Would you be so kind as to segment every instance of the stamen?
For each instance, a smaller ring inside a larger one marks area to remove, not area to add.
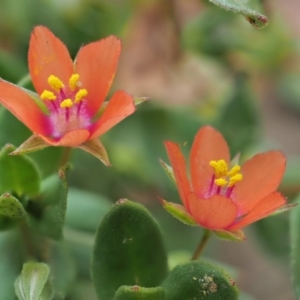
[[[57,77],[53,75],[50,75],[48,78],[48,83],[54,90],[59,91],[63,88],[64,88],[64,85],[62,81]]]
[[[228,183],[228,181],[223,178],[218,178],[220,179],[216,179],[214,182],[217,186],[222,187],[226,186]]]
[[[73,103],[71,99],[67,99],[63,100],[60,104],[60,107],[63,108],[69,108],[73,106]]]
[[[230,177],[232,177],[239,173],[241,169],[242,168],[238,165],[234,165],[236,166],[232,167],[230,171],[229,171],[227,175]]]
[[[88,92],[86,89],[81,89],[76,93],[75,98],[75,103],[79,103],[83,98],[87,96]]]
[[[70,77],[69,82],[69,86],[72,91],[74,91],[76,89],[78,81],[80,77],[79,74],[74,74]]]
[[[226,164],[225,160],[219,160],[217,161],[213,160],[209,163],[211,167],[213,167],[216,177],[218,178],[222,177],[227,176],[228,169],[227,162]]]
[[[232,187],[233,186],[238,182],[242,181],[243,177],[243,175],[241,174],[237,174],[235,175],[231,177],[230,176],[228,187]]]
[[[41,99],[44,100],[56,100],[56,97],[53,92],[46,90],[44,90],[42,94],[40,96]]]

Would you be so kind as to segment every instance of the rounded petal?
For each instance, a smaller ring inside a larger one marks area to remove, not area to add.
[[[112,83],[115,73],[121,49],[121,43],[119,39],[114,36],[110,36],[106,38],[96,42],[91,43],[81,48],[79,51],[75,61],[75,72],[79,74],[82,87],[88,90],[87,100],[87,106],[91,115],[94,115],[103,103]]]
[[[224,229],[233,223],[236,217],[237,213],[237,206],[229,199],[220,195],[216,195],[209,199],[204,200],[197,197],[196,193],[190,193],[188,199],[191,214],[197,221],[201,226],[213,230]]]
[[[132,114],[135,110],[135,106],[134,101],[132,96],[123,91],[117,91],[112,97],[108,103],[108,104],[100,118],[93,125],[91,129],[91,135],[90,140],[98,137],[106,132],[111,128],[128,116]]]
[[[243,175],[243,180],[236,184],[233,197],[239,208],[239,215],[244,215],[254,208],[260,200],[276,190],[282,178],[286,164],[286,157],[279,151],[269,151],[269,152],[258,154],[246,162],[242,167],[241,172]]]
[[[286,203],[286,199],[279,193],[275,192],[268,195],[260,201],[259,202],[246,216],[241,218],[240,220],[233,225],[228,227],[227,230],[237,230],[242,228],[269,215],[273,212],[275,211]]]
[[[165,141],[164,143],[175,177],[177,186],[180,196],[181,199],[187,211],[189,211],[188,200],[188,196],[191,191],[191,189],[189,181],[187,177],[186,168],[186,164],[185,159],[180,149],[179,145],[170,141]]]
[[[46,143],[52,146],[54,146],[75,147],[80,145],[87,141],[89,139],[90,133],[88,130],[84,129],[77,129],[79,130],[74,130],[67,133],[60,139],[59,140],[55,140],[51,138],[42,136],[41,137]]]
[[[5,81],[0,79],[0,103],[19,119],[23,123],[33,132],[42,135],[47,135],[50,131],[50,129],[47,116],[43,114],[42,110],[39,107],[31,97],[23,90],[17,86]]]
[[[207,198],[208,191],[214,171],[212,167],[208,164],[212,160],[219,160],[224,159],[229,165],[230,159],[230,155],[227,143],[223,137],[218,131],[213,128],[209,126],[205,126],[200,129],[197,134],[193,143],[190,155],[190,159],[191,179],[194,190],[199,197],[204,199]]]
[[[73,66],[71,58],[66,47],[50,30],[43,26],[36,26],[31,35],[29,47],[28,57],[29,69],[33,84],[38,94],[41,94],[45,90],[50,88],[47,81],[48,77],[51,75],[58,77],[64,84],[68,84],[69,79],[73,72]]]

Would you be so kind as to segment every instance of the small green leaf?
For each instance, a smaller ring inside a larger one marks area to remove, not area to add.
[[[45,179],[42,183],[41,201],[38,203],[32,203],[32,205],[37,205],[41,206],[41,216],[33,216],[31,224],[33,228],[35,228],[41,233],[51,238],[56,239],[60,239],[63,234],[63,228],[65,220],[65,216],[67,207],[67,202],[68,186],[65,173],[67,166],[63,166],[65,167],[60,168],[58,175],[53,175]]]
[[[165,300],[191,299],[196,300],[238,300],[238,292],[235,283],[223,269],[219,267],[209,263],[201,261],[193,261],[178,266],[173,269],[162,285],[165,291]]]
[[[8,193],[6,193],[0,196],[0,230],[6,229],[10,227],[17,221],[20,220],[26,216],[26,212],[23,207],[23,205],[19,202],[20,201]]]
[[[39,193],[40,189],[40,177],[37,169],[34,163],[27,157],[23,156],[19,156],[15,157],[8,155],[15,149],[14,146],[7,144],[2,150],[0,154],[0,193],[8,192],[17,194],[19,196],[35,196]]]
[[[238,242],[246,240],[246,238],[242,230],[231,231],[221,230],[216,230],[212,232],[218,237],[218,238],[229,241],[238,241]]]
[[[243,4],[238,2],[242,2],[241,1],[235,0],[208,0],[212,3],[226,10],[231,11],[242,14],[247,20],[248,22],[257,28],[262,28],[268,25],[268,19],[266,16],[259,13],[249,8]]]
[[[169,213],[174,217],[183,223],[187,225],[194,226],[198,226],[198,224],[196,220],[190,215],[184,206],[174,203],[168,202],[165,200],[161,198],[159,198],[159,199],[163,206],[165,210]]]
[[[121,286],[116,292],[114,300],[164,300],[164,292],[163,288],[159,287],[150,288],[146,288],[138,286]]]
[[[92,273],[95,287],[99,300],[111,300],[119,287],[123,285],[139,285],[145,287],[157,287],[165,277],[167,273],[167,258],[160,230],[156,222],[145,208],[140,204],[132,202],[126,199],[122,199],[115,204],[107,215],[103,218],[97,231],[96,236],[92,265]]]
[[[168,176],[172,181],[172,182],[176,184],[176,181],[174,173],[173,168],[166,163],[161,159],[159,159],[160,163],[162,166],[164,170]]]
[[[49,300],[53,299],[53,291],[49,279],[49,275],[50,271],[48,266],[45,263],[29,262],[23,265],[22,272],[15,282],[15,291],[17,296],[19,300],[33,300],[31,299],[40,300]]]

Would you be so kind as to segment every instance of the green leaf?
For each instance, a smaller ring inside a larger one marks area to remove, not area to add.
[[[165,210],[169,213],[174,217],[183,223],[187,225],[194,226],[198,226],[198,224],[196,220],[190,214],[186,209],[185,207],[179,204],[168,202],[165,200],[161,198],[159,198],[159,200],[163,206]]]
[[[22,272],[15,282],[15,291],[17,296],[19,300],[33,300],[31,299],[40,300],[49,300],[53,299],[53,291],[49,279],[49,275],[50,271],[48,266],[45,263],[29,262],[23,265]]]
[[[26,216],[26,212],[23,207],[23,205],[19,202],[20,201],[8,193],[6,193],[0,196],[0,230],[6,229],[10,227],[11,227],[11,225],[15,224],[15,222],[20,220]]]
[[[291,262],[292,274],[292,278],[294,289],[298,299],[300,298],[300,236],[299,232],[300,228],[300,206],[299,204],[296,208],[291,211],[290,225],[291,243]],[[299,195],[296,200],[298,200],[299,202],[300,197]]]
[[[238,300],[238,292],[235,283],[223,269],[219,267],[209,263],[201,261],[193,261],[178,266],[173,269],[162,285],[165,291],[165,300],[176,300],[180,299],[195,300]]]
[[[112,208],[110,212],[103,218],[97,231],[92,263],[92,274],[95,287],[99,300],[108,300],[112,299],[117,289],[123,285],[139,285],[145,287],[157,287],[165,277],[167,273],[167,258],[160,230],[156,222],[145,208],[140,204],[132,202],[126,199],[121,199]]]
[[[32,218],[31,226],[36,229],[42,234],[54,239],[60,239],[63,234],[63,227],[65,222],[65,218],[67,205],[68,186],[65,173],[67,166],[65,166],[59,169],[58,175],[53,175],[45,179],[42,183],[41,201],[38,203],[32,203],[32,206],[37,205],[37,211],[41,210],[41,216],[38,214]],[[42,209],[38,207],[42,205]],[[33,211],[35,212],[35,208]]]
[[[246,238],[242,230],[231,231],[221,230],[214,230],[213,233],[219,238],[228,241],[235,241],[240,242],[246,240]]]
[[[13,146],[8,144],[2,150],[0,154],[0,193],[8,192],[17,194],[19,197],[24,195],[33,197],[39,193],[40,189],[40,177],[37,169],[35,165],[28,157],[22,156],[18,156],[16,157],[8,155],[10,153],[15,149]]]
[[[136,286],[121,286],[116,292],[114,300],[164,300],[164,291],[162,287],[147,288]]]
[[[75,188],[70,187],[68,194],[68,208],[66,214],[66,224],[74,229],[82,230],[86,231],[95,232],[99,224],[99,222],[110,209],[112,204],[108,199],[100,195]],[[88,218],[83,218],[83,216],[88,216]]]
[[[161,165],[168,176],[176,186],[176,181],[174,173],[173,168],[166,163],[161,159],[159,159]]]
[[[231,11],[242,14],[247,20],[248,22],[257,28],[262,28],[268,25],[268,19],[266,16],[259,13],[249,8],[242,3],[241,2],[243,1],[233,0],[208,0],[212,3],[226,10]]]

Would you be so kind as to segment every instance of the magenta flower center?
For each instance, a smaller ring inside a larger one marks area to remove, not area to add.
[[[73,74],[70,78],[67,86],[58,78],[53,75],[49,76],[48,81],[50,88],[51,86],[52,91],[48,90],[44,90],[40,97],[45,103],[50,113],[49,119],[51,131],[51,136],[55,138],[59,138],[70,131],[78,129],[88,129],[91,124],[91,117],[88,113],[86,107],[86,98],[88,91],[81,87],[78,74]]]
[[[239,165],[236,165],[229,170],[227,163],[223,160],[217,160],[219,161],[212,160],[209,164],[214,170],[214,172],[211,179],[209,188],[208,193],[209,198],[215,195],[221,195],[230,198],[234,189],[236,183],[242,180],[244,176],[240,172],[241,169]]]

